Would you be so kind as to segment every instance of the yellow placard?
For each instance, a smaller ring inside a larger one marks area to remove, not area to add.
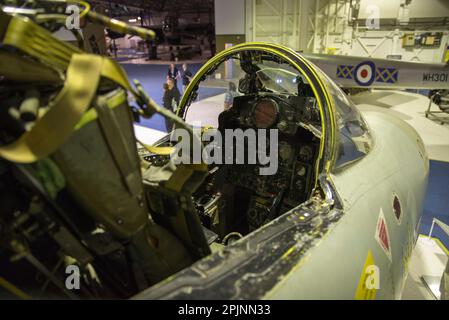
[[[364,266],[362,271],[357,289],[355,295],[355,300],[374,300],[376,296],[377,288],[368,288],[367,285],[370,281],[369,277],[373,277],[378,276],[378,274],[374,274],[376,269],[370,270],[374,267],[377,268],[374,259],[370,250],[369,250],[366,258]]]

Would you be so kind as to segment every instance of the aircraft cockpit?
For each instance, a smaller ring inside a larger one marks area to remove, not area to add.
[[[204,147],[209,156],[209,175],[192,196],[203,226],[217,234],[219,239],[226,243],[237,239],[255,230],[309,199],[316,185],[317,173],[317,164],[321,135],[321,120],[316,98],[306,78],[279,57],[267,53],[245,51],[239,54],[230,56],[208,70],[195,86],[196,90],[188,90],[182,100],[191,102],[180,106],[178,113],[192,126],[202,128],[200,133]],[[232,98],[232,105],[227,108],[223,102]],[[178,139],[178,135],[171,133],[171,144]],[[235,84],[236,91],[229,90],[229,83]]]

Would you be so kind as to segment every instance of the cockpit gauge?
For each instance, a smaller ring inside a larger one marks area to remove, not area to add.
[[[278,105],[274,100],[270,99],[261,99],[256,103],[253,114],[254,123],[257,128],[262,129],[270,128],[276,121],[278,113]]]

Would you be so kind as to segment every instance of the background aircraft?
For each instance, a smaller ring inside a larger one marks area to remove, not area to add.
[[[331,55],[307,54],[302,54],[308,59],[318,66],[322,70],[341,87],[350,88],[354,88],[407,89],[411,88],[416,89],[447,89],[449,85],[449,65],[444,63],[438,64],[435,63],[409,62],[387,59]]]
[[[107,9],[108,15],[124,21],[128,20],[134,25],[153,30],[157,36],[150,41],[141,39],[143,45],[147,46],[149,55],[149,59],[158,59],[157,52],[158,46],[168,46],[171,54],[172,52],[171,60],[180,59],[185,59],[192,56],[202,54],[202,48],[206,48],[211,50],[211,55],[214,55],[215,49],[215,29],[212,16],[213,11],[205,12],[199,11],[195,13],[180,10],[179,8],[170,6],[166,8],[164,4],[155,7],[155,11],[145,10],[138,10],[128,6],[115,4]],[[112,40],[124,37],[124,34],[107,29],[107,35]]]

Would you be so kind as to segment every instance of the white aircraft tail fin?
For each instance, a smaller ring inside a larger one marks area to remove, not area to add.
[[[342,87],[351,88],[359,87],[366,88],[416,89],[447,89],[449,86],[449,63],[436,63],[408,62],[404,61],[375,58],[331,55],[307,54],[302,54],[322,70],[333,80]]]

